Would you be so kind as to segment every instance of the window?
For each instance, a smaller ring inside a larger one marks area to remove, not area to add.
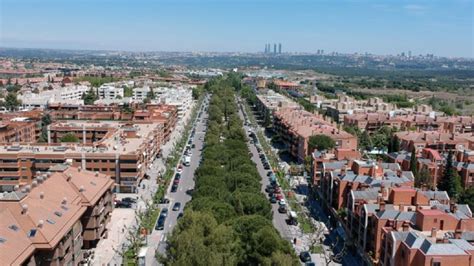
[[[59,217],[63,216],[61,215],[63,214],[59,211],[55,211],[54,214]]]
[[[18,231],[19,230],[18,226],[17,226],[14,224],[13,224],[9,226],[9,230],[10,229],[14,231]]]
[[[441,262],[434,262],[433,261],[432,266],[441,266]]]
[[[54,225],[55,223],[55,221],[51,219],[47,219],[46,221],[50,224]]]
[[[30,238],[35,236],[37,231],[36,229],[32,229],[28,232],[27,236]]]
[[[434,220],[434,223],[437,223],[438,221],[438,219],[436,217]]]

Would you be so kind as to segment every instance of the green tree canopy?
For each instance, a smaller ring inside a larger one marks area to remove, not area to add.
[[[456,200],[460,195],[462,191],[461,179],[459,175],[454,167],[453,160],[453,153],[454,152],[450,151],[447,158],[442,179],[438,184],[438,189],[443,190],[447,192],[451,199]]]
[[[309,137],[308,146],[308,151],[311,152],[316,149],[319,150],[328,150],[333,149],[336,145],[335,141],[331,138],[329,136],[323,135],[314,135]]]
[[[62,137],[61,137],[60,141],[63,142],[69,142],[73,143],[72,142],[76,143],[79,142],[79,138],[74,134],[72,133],[68,133],[66,134]]]

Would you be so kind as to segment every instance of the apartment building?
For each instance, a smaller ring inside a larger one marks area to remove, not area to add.
[[[93,247],[97,241],[106,235],[106,225],[110,218],[113,200],[111,190],[114,182],[106,175],[84,171],[64,165],[53,167],[55,172],[50,172],[38,175],[32,184],[18,188],[14,191],[0,194],[0,247],[4,252],[0,252],[0,260],[3,265],[79,265],[83,259],[83,250]]]
[[[315,135],[326,135],[333,139],[336,143],[336,147],[342,149],[357,150],[357,138],[326,121],[319,115],[310,113],[306,111],[292,108],[279,108],[273,115],[273,129],[277,134],[281,136],[291,155],[295,157],[299,161],[304,161],[304,158],[312,153],[309,149],[308,145],[309,137]]]
[[[132,100],[136,102],[143,102],[143,101],[147,96],[150,91],[151,91],[150,87],[146,86],[142,87],[134,88],[133,93]]]
[[[137,104],[132,104],[130,105],[94,105],[82,106],[60,105],[50,105],[48,111],[48,112],[53,120],[120,120],[134,122],[154,122],[163,124],[163,142],[167,141],[172,131],[175,127],[178,119],[178,110],[175,106],[163,104],[148,104],[143,107]]]
[[[48,104],[53,103],[72,104],[83,105],[83,101],[82,98],[83,94],[88,92],[91,88],[85,85],[70,85],[62,87],[57,85],[51,90],[44,90],[38,93],[27,92],[18,96],[22,103],[22,107],[30,109],[35,108],[46,108]]]
[[[411,131],[404,131],[395,133],[395,136],[399,139],[400,143],[400,148],[407,151],[411,152],[415,147],[418,151],[424,148],[430,148],[442,152],[442,151],[455,150],[474,149],[474,137],[472,133],[450,133],[434,131],[419,131],[415,132]]]
[[[414,178],[412,173],[408,171],[402,171],[399,165],[395,163],[385,163],[372,161],[352,160],[346,161],[323,163],[323,170],[324,174],[319,185],[318,190],[320,196],[327,205],[327,207],[332,213],[336,214],[338,210],[348,205],[350,195],[352,191],[365,191],[368,193],[372,191],[375,196],[383,187],[402,186],[412,186],[414,182]],[[375,187],[378,190],[371,190]]]
[[[75,121],[73,125],[63,123],[53,124],[50,128],[50,143],[42,144],[38,143],[13,145],[0,147],[0,191],[12,191],[16,185],[27,185],[33,182],[34,175],[38,172],[47,172],[50,167],[59,163],[69,163],[76,167],[109,175],[115,182],[115,192],[135,192],[139,183],[145,176],[146,170],[159,153],[163,137],[163,124],[158,122],[121,122],[117,121],[95,122]],[[53,140],[59,138],[60,134],[64,134],[65,130],[70,130],[79,136],[82,143],[54,143]],[[101,131],[108,128],[107,133]],[[101,133],[105,137],[99,139]],[[96,141],[93,142],[95,132]]]
[[[124,97],[124,91],[123,87],[116,87],[115,84],[111,83],[107,83],[100,86],[97,90],[97,94],[100,100],[101,99],[110,100],[114,100],[118,98],[120,98],[120,99]]]
[[[31,119],[27,117],[18,117],[8,120],[0,121],[0,143],[30,142],[36,142],[39,132],[39,128],[38,121]]]

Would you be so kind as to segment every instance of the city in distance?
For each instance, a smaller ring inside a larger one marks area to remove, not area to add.
[[[472,0],[396,1],[165,1],[77,1],[73,3],[60,1],[4,0],[0,11],[0,223],[0,261],[6,265],[305,265],[472,265],[474,245],[474,68],[472,33]]]

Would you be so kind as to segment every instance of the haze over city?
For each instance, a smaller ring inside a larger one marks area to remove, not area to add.
[[[315,52],[320,48],[328,52],[351,53],[397,54],[411,50],[414,55],[425,54],[453,57],[473,57],[473,0],[429,1],[422,0],[408,1],[384,1],[354,0],[330,1],[325,0],[271,1],[264,0],[252,1],[246,0],[240,1],[234,0],[218,1],[206,0],[150,1],[146,0],[130,1],[123,0],[111,1],[80,0],[76,1],[44,0],[4,0],[0,5],[0,46],[6,47],[146,51],[204,51],[227,52],[262,52],[266,43],[283,43],[283,52]]]

